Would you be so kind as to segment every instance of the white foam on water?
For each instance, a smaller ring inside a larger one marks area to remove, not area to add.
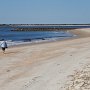
[[[54,41],[61,40],[69,38],[72,38],[74,36],[70,37],[60,37],[48,38],[44,38],[44,40],[40,39],[33,40],[29,41],[16,41],[8,40],[6,41],[9,48],[10,45],[11,46],[21,45],[26,44],[31,44],[43,42],[49,42]],[[0,42],[1,42],[1,41],[0,40]]]

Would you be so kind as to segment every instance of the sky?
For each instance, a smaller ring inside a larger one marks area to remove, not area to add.
[[[0,0],[0,24],[85,24],[90,23],[90,0]]]

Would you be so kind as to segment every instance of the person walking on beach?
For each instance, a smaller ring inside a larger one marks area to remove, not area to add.
[[[3,53],[5,53],[5,49],[7,48],[7,44],[5,40],[1,41],[1,45],[0,43]]]

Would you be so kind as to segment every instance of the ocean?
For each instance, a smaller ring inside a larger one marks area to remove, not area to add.
[[[14,28],[10,27],[0,27],[0,40],[5,39],[6,40],[19,41],[27,41],[38,40],[42,39],[43,40],[51,38],[55,38],[59,37],[63,38],[61,37],[69,37],[73,36],[69,33],[61,31],[21,31],[23,32],[19,31],[10,31]]]
[[[51,41],[60,40],[64,39],[71,38],[74,36],[76,36],[68,32],[62,31],[10,31],[14,29],[13,27],[8,26],[6,27],[0,27],[0,42],[3,38],[4,39],[8,42],[9,45],[16,45],[26,43],[35,43],[40,42]],[[80,25],[79,28],[81,28]]]

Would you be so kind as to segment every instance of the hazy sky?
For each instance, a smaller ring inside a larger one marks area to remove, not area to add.
[[[56,24],[73,23],[90,23],[90,0],[0,0],[0,24]]]

